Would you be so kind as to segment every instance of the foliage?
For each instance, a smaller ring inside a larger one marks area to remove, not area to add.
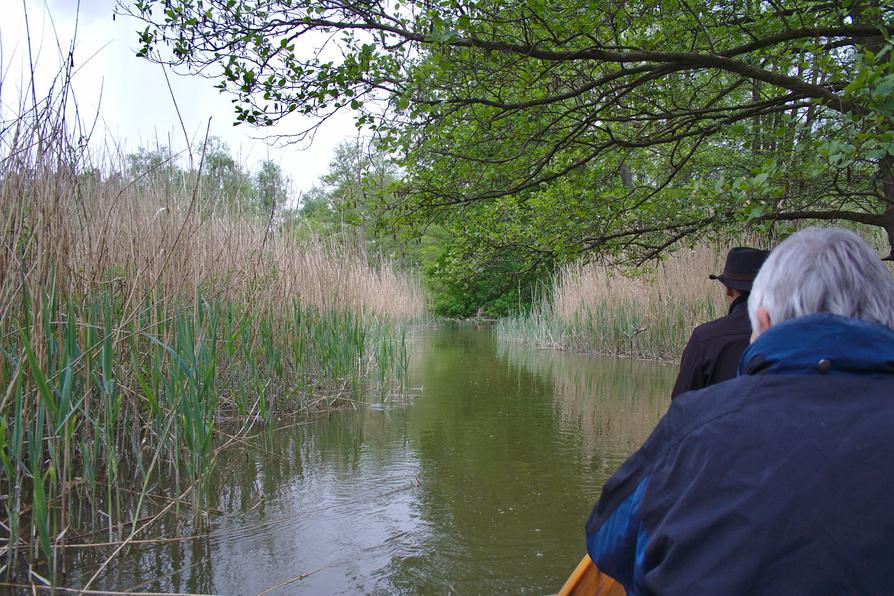
[[[428,259],[422,262],[423,271],[434,296],[433,311],[437,314],[450,317],[466,317],[478,315],[497,317],[528,309],[541,283],[547,279],[552,266],[552,259],[533,257],[530,251],[493,246],[489,239],[495,231],[493,214],[480,213],[488,206],[476,205],[455,211],[439,225],[429,227],[425,235],[435,240],[437,248],[428,254]]]
[[[353,141],[343,141],[337,145],[327,171],[312,188],[301,197],[299,209],[294,215],[306,221],[313,227],[334,234],[342,230],[358,230],[370,245],[375,245],[381,238],[383,223],[380,218],[383,212],[393,201],[393,190],[399,179],[399,171],[386,153],[377,150],[359,137]],[[382,256],[393,256],[387,253]]]
[[[758,4],[725,0],[667,5],[653,0],[574,2],[467,0],[388,2],[380,0],[282,0],[260,3],[243,0],[135,0],[130,11],[146,22],[138,55],[204,73],[220,73],[219,87],[236,95],[236,121],[266,126],[296,113],[324,117],[344,107],[357,110],[359,126],[368,126],[403,157],[409,186],[400,194],[404,218],[441,221],[445,209],[482,203],[479,223],[492,250],[565,261],[593,249],[646,260],[687,236],[750,227],[760,231],[781,222],[814,219],[844,220],[882,227],[894,247],[894,59],[890,37],[894,30],[894,6],[874,0],[823,3],[794,0]]]
[[[215,206],[246,199],[248,191],[233,194],[232,185],[251,181],[222,144],[213,140],[186,169],[166,147],[139,151],[120,164],[97,160],[65,106],[73,101],[64,73],[59,87],[36,108],[0,123],[6,132],[0,166],[0,413],[0,506],[5,541],[0,551],[0,574],[7,586],[24,580],[55,585],[66,580],[65,554],[74,544],[105,542],[112,552],[82,590],[86,590],[130,540],[176,507],[201,506],[195,489],[212,474],[215,454],[262,424],[269,430],[279,415],[306,412],[363,397],[373,388],[397,389],[406,372],[407,354],[400,320],[424,314],[423,295],[416,281],[383,261],[371,268],[361,247],[349,242],[301,241],[285,227],[271,226],[269,218],[237,204],[235,212]],[[256,180],[275,182],[257,187],[282,189],[276,168],[263,168]],[[158,486],[162,474],[172,480]],[[176,532],[190,531],[176,522]]]
[[[232,155],[228,146],[219,138],[211,137],[194,149],[188,160],[181,154],[176,154],[168,147],[163,145],[152,148],[140,147],[137,151],[126,156],[123,177],[138,180],[142,183],[162,187],[170,194],[188,194],[195,188],[198,200],[204,205],[267,214],[284,209],[289,197],[291,182],[279,165],[270,160],[262,161],[257,171],[252,173],[245,169]]]
[[[129,487],[146,488],[164,474],[173,477],[172,497],[187,493],[211,474],[212,456],[223,443],[217,430],[220,419],[239,420],[243,432],[257,423],[272,424],[278,414],[305,412],[318,406],[319,394],[357,399],[374,377],[374,361],[381,379],[406,370],[403,336],[391,322],[355,312],[321,311],[295,303],[278,307],[258,308],[197,295],[192,303],[179,304],[156,294],[132,311],[125,298],[105,292],[71,297],[59,294],[54,278],[46,291],[31,293],[24,287],[18,317],[5,319],[0,344],[0,384],[11,392],[0,410],[0,490],[16,498],[2,503],[13,541],[6,560],[45,567],[52,579],[57,545],[65,545],[65,534],[89,536],[111,524],[125,524],[140,515],[127,507]],[[104,514],[83,515],[84,503],[104,509]],[[32,528],[40,540],[28,549]],[[19,566],[9,565],[7,573],[20,571]]]
[[[222,202],[231,208],[241,204],[256,203],[253,192],[251,176],[240,166],[231,154],[227,145],[220,139],[216,137],[211,137],[201,144],[198,150],[201,156],[199,164],[201,168],[201,190],[208,200],[215,202]]]
[[[343,227],[338,215],[330,204],[330,199],[325,189],[319,185],[315,185],[301,195],[299,208],[291,211],[287,214],[287,219],[303,225],[299,226],[292,226],[303,233],[325,237],[330,237],[339,233]]]
[[[177,157],[168,146],[160,146],[153,149],[141,147],[134,153],[128,154],[125,159],[127,172],[135,176],[149,177],[156,181],[173,181],[177,176],[178,171],[177,164]]]
[[[434,314],[450,317],[466,317],[482,314],[499,317],[529,305],[537,284],[546,276],[550,259],[531,259],[526,251],[491,250],[485,239],[494,231],[483,224],[487,217],[479,212],[487,206],[473,206],[454,212],[415,230],[402,227],[395,220],[395,191],[402,187],[401,173],[386,154],[359,141],[340,143],[326,173],[319,182],[303,195],[300,208],[287,216],[302,224],[296,228],[306,234],[318,234],[330,237],[341,235],[358,235],[364,239],[370,260],[387,259],[405,268],[421,270],[433,297]],[[519,265],[525,265],[525,271],[519,271]]]
[[[256,206],[264,213],[271,213],[284,206],[289,197],[289,180],[279,165],[270,159],[263,161],[253,177],[253,195]]]

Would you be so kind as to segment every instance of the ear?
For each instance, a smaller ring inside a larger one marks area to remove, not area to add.
[[[727,286],[724,286],[725,292],[725,296],[729,298],[735,298],[736,295],[735,290]]]
[[[757,328],[752,330],[752,335],[751,340],[752,342],[761,334],[772,326],[772,322],[769,315],[763,306],[757,306],[755,313],[757,321]]]

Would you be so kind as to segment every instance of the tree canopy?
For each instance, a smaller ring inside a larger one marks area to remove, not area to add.
[[[339,109],[351,108],[384,145],[402,157],[407,184],[400,192],[400,216],[449,217],[470,222],[468,245],[492,255],[524,255],[525,268],[569,258],[596,249],[646,260],[683,238],[703,231],[811,219],[841,220],[881,227],[894,248],[894,6],[881,0],[775,1],[536,0],[135,0],[130,11],[145,21],[139,55],[217,79],[220,89],[234,93],[237,122],[270,125],[297,113],[324,118]]]
[[[194,149],[198,157],[184,164],[183,155],[176,154],[165,144],[153,148],[141,147],[135,152],[127,155],[125,159],[126,175],[132,179],[142,179],[161,188],[168,195],[178,189],[195,190],[197,198],[203,207],[227,208],[258,213],[268,217],[284,208],[288,200],[291,182],[279,165],[270,160],[263,160],[254,174],[249,171],[235,159],[226,143],[217,137],[210,137]],[[200,165],[201,171],[193,170]]]

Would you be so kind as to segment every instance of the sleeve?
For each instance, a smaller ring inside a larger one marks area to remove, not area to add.
[[[680,369],[671,395],[672,399],[685,392],[698,389],[704,388],[706,384],[705,376],[702,369],[702,342],[697,338],[695,333],[693,333],[686,345],[681,358]]]
[[[622,465],[603,487],[602,493],[586,524],[586,541],[588,554],[600,569],[624,585],[628,593],[635,593],[633,589],[636,569],[641,564],[649,536],[641,515],[642,503],[648,487],[656,456],[660,453],[666,426],[663,419],[644,445]]]

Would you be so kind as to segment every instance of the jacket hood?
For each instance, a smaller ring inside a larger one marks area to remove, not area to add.
[[[819,313],[790,320],[771,327],[746,349],[739,364],[739,374],[833,374],[894,374],[894,330],[883,325],[827,313]]]

